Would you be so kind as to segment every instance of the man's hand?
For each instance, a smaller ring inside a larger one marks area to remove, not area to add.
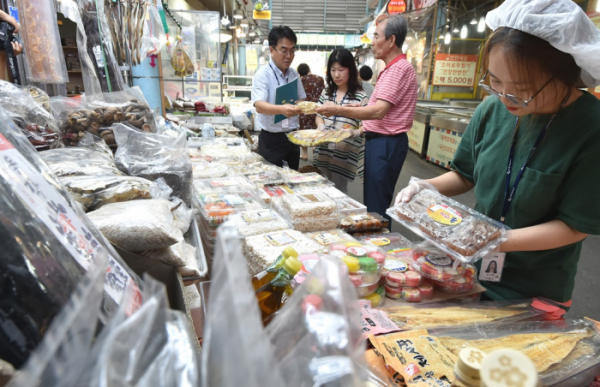
[[[334,116],[339,114],[339,106],[332,102],[327,102],[320,107],[315,110],[317,114],[319,114],[323,116],[328,117]]]
[[[15,42],[11,42],[13,49],[14,55],[18,55],[22,53],[23,51],[23,46],[19,43]]]
[[[294,105],[288,104],[286,104],[282,106],[283,110],[282,114],[288,118],[292,117],[297,116],[302,113],[301,109]]]

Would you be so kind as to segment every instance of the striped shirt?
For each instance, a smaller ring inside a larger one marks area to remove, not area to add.
[[[399,55],[381,72],[377,80],[374,91],[369,101],[369,106],[375,105],[378,99],[384,100],[392,104],[391,108],[383,119],[379,120],[364,120],[365,131],[388,135],[395,135],[407,132],[411,129],[415,113],[416,107],[418,88],[415,71],[413,67],[406,59],[406,55]]]
[[[331,149],[326,145],[319,146],[314,149],[314,158],[313,165],[321,169],[327,169],[342,176],[349,181],[354,181],[357,172],[362,179],[364,166],[364,141],[362,137],[348,139],[340,143],[335,144],[335,148]],[[325,126],[330,130],[357,129],[363,124],[359,120],[341,116],[326,117],[319,115],[324,121]],[[368,96],[359,90],[353,97],[344,97],[341,105],[358,104],[365,106],[368,102]],[[324,104],[327,102],[332,102],[338,104],[335,100],[335,94],[331,97],[327,94],[327,90],[323,90],[318,104]]]

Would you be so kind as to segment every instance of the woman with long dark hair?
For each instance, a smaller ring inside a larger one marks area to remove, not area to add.
[[[487,291],[484,295],[495,300],[532,298],[540,296],[570,305],[583,241],[589,234],[600,235],[600,167],[600,101],[593,95],[579,88],[584,82],[589,88],[600,85],[600,33],[580,7],[570,0],[507,0],[498,8],[487,14],[487,25],[494,30],[483,50],[483,64],[485,72],[479,84],[491,95],[476,110],[462,138],[451,166],[452,171],[426,182],[446,196],[455,196],[474,189],[476,210],[509,226],[508,237],[497,254],[498,268],[502,267],[501,282],[481,281]],[[397,201],[406,202],[424,187],[423,183],[412,183],[399,194]]]
[[[364,140],[359,137],[348,139],[340,143],[320,146],[315,148],[313,164],[343,192],[347,193],[348,182],[354,180],[357,173],[362,177],[364,157]],[[357,104],[367,106],[368,98],[363,91],[358,76],[358,72],[354,58],[351,52],[346,49],[336,49],[330,55],[327,66],[326,88],[319,99],[321,105],[330,102],[340,106]],[[362,126],[362,121],[342,116],[325,117],[317,114],[316,122],[321,130],[333,130],[358,129]]]

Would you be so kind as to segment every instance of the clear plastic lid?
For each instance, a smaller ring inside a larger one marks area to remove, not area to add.
[[[288,178],[288,183],[298,185],[305,185],[303,186],[312,185],[333,185],[333,183],[321,175],[317,173],[309,173],[305,174],[291,175]]]
[[[275,211],[268,209],[264,209],[260,210],[257,210],[234,214],[229,217],[228,220],[237,230],[242,237],[246,237],[278,231],[288,229],[292,227],[287,220]]]
[[[401,203],[394,207],[387,210],[388,215],[418,235],[426,239],[455,258],[465,262],[473,262],[480,259],[496,249],[502,243],[506,240],[506,233],[507,227],[502,224],[434,191],[424,190],[415,195],[408,203]]]
[[[243,189],[254,190],[256,189],[255,185],[243,176],[230,176],[230,177],[196,180],[194,182],[194,188],[196,193],[215,192],[232,191],[230,190]]]
[[[278,172],[274,171],[263,171],[253,174],[246,174],[246,177],[252,182],[257,185],[263,185],[284,184],[284,176]]]
[[[308,194],[295,194],[283,196],[281,199],[282,208],[292,220],[296,220],[299,218],[309,218],[318,219],[328,217],[339,217],[339,211],[336,203],[326,195],[319,193],[312,193]]]
[[[414,244],[399,233],[394,232],[390,233],[385,233],[373,234],[357,237],[356,240],[369,242],[383,249],[387,254],[399,257],[404,257],[412,259],[412,251]]]
[[[423,243],[413,249],[413,267],[425,277],[443,282],[457,279],[465,274],[467,264],[456,259],[442,250],[426,243]]]
[[[326,186],[320,185],[316,186],[306,185],[299,185],[294,188],[294,192],[299,194],[308,193],[319,192],[324,194],[328,196],[332,199],[335,200],[348,198],[348,196],[333,186]]]
[[[339,229],[329,229],[331,230],[307,233],[306,236],[314,240],[318,243],[324,246],[330,246],[334,244],[341,243],[348,241],[356,241],[353,237]]]
[[[203,161],[192,162],[193,175],[194,179],[206,179],[223,177],[227,174],[229,170],[228,166],[220,163],[211,163]]]
[[[342,214],[350,214],[367,213],[367,207],[355,200],[349,197],[339,199],[335,199],[339,209]]]
[[[389,226],[389,222],[387,219],[376,213],[352,213],[342,218],[341,224],[341,228],[348,232],[354,232],[375,231],[380,230]]]
[[[228,216],[237,213],[268,208],[267,206],[258,196],[254,190],[239,190],[228,193],[209,192],[211,193],[201,193],[196,195],[200,212],[210,225],[217,225],[223,223]]]

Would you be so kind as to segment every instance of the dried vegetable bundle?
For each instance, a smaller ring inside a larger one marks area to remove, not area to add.
[[[175,72],[175,75],[180,77],[189,76],[194,73],[194,64],[185,50],[182,43],[181,39],[178,39],[171,61],[171,64]]]

